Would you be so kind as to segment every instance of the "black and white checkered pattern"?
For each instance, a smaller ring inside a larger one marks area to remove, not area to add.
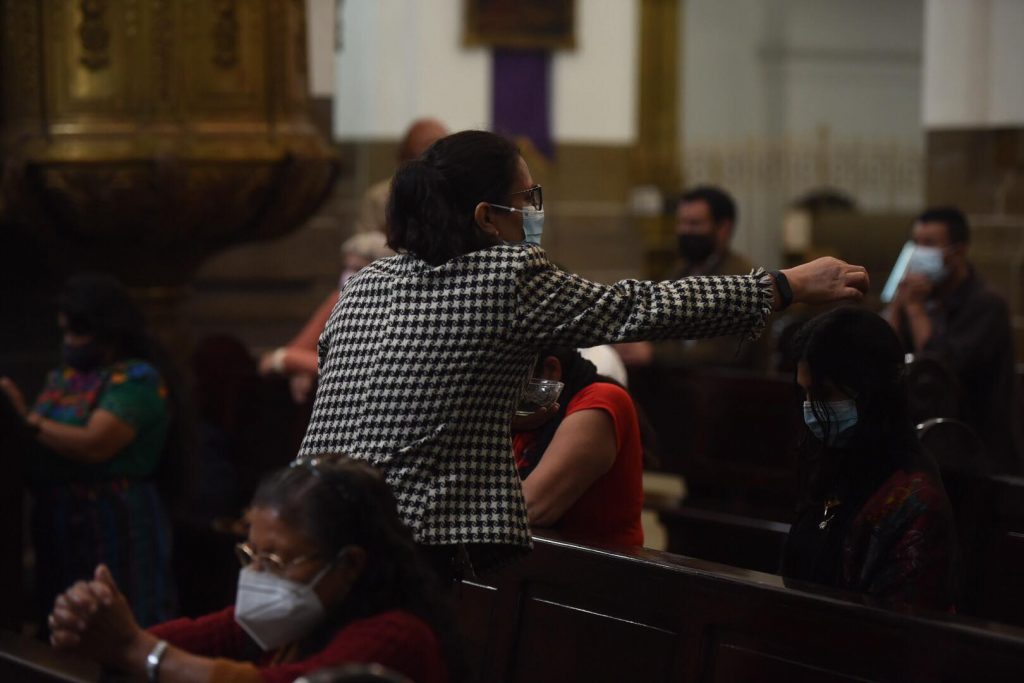
[[[530,540],[520,482],[511,453],[510,417],[539,349],[550,344],[584,347],[613,342],[672,337],[700,337],[742,333],[752,338],[760,333],[771,310],[771,286],[761,275],[700,277],[660,283],[625,280],[609,286],[594,283],[555,268],[538,246],[502,245],[461,256],[435,268],[409,254],[382,259],[365,268],[346,286],[319,342],[320,379],[313,414],[298,457],[337,452],[364,459],[381,469],[397,495],[401,515],[424,544],[499,544],[529,548]]]

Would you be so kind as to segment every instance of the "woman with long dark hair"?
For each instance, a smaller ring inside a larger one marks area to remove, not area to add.
[[[173,616],[176,606],[174,582],[170,572],[170,531],[158,480],[172,431],[172,402],[157,346],[146,332],[142,316],[125,289],[114,277],[95,272],[70,277],[58,301],[58,323],[63,335],[63,364],[49,373],[42,391],[31,408],[15,385],[5,377],[1,385],[22,424],[18,456],[32,492],[32,535],[35,557],[36,608],[41,619],[51,608],[54,597],[73,581],[89,577],[97,563],[106,563],[131,599],[139,622],[149,625]]]
[[[377,261],[350,279],[319,341],[319,383],[312,416],[299,457],[342,451],[380,467],[395,491],[401,513],[420,542],[432,549],[442,573],[453,558],[468,557],[477,570],[509,559],[531,547],[520,483],[510,449],[510,418],[540,348],[553,344],[578,347],[651,338],[736,335],[757,337],[773,309],[791,301],[825,301],[860,297],[868,284],[865,270],[834,259],[823,259],[771,275],[760,269],[747,276],[690,278],[660,283],[627,280],[606,286],[557,269],[539,246],[544,226],[544,197],[515,145],[502,137],[482,131],[465,131],[438,140],[423,155],[401,167],[393,178],[388,210],[389,244],[399,255]]]
[[[841,307],[810,320],[797,334],[793,341],[797,367],[796,380],[805,393],[804,418],[808,430],[803,446],[802,504],[786,544],[782,570],[785,576],[861,592],[890,604],[923,606],[946,610],[954,606],[955,535],[950,505],[934,462],[921,448],[909,416],[902,347],[889,325],[877,315],[859,308]]]
[[[293,680],[312,671],[349,663],[378,663],[421,683],[443,683],[458,676],[460,661],[451,612],[407,528],[400,521],[392,493],[377,471],[362,463],[336,456],[301,463],[273,472],[260,484],[247,511],[248,539],[236,547],[242,566],[235,605],[197,619],[179,619],[143,631],[132,617],[130,606],[104,566],[97,567],[92,581],[77,583],[59,597],[50,618],[54,646],[74,649],[117,670],[165,683],[202,680],[262,683]]]

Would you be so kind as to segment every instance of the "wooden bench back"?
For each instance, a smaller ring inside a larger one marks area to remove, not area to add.
[[[798,681],[835,682],[897,680],[904,681],[1018,681],[1024,668],[1024,630],[942,615],[907,615],[865,605],[848,596],[787,585],[779,577],[639,549],[626,554],[579,546],[553,539],[536,539],[533,554],[489,579],[463,583],[459,597],[460,616],[468,637],[475,682],[609,681],[682,682]]]

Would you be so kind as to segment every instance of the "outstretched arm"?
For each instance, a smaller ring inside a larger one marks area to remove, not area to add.
[[[750,338],[758,337],[771,312],[782,303],[775,280],[762,270],[748,276],[703,276],[663,282],[624,280],[611,285],[603,285],[557,269],[538,247],[526,252],[527,261],[518,278],[515,324],[510,330],[513,339],[533,347],[554,344],[585,347],[603,343],[669,338],[698,338],[740,334]],[[783,271],[793,292],[793,302],[814,304],[861,299],[868,286],[868,277],[864,268],[827,257]]]

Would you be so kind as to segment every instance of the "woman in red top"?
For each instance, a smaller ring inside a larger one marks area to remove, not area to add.
[[[301,462],[268,476],[257,491],[246,517],[250,525],[247,542],[237,545],[242,566],[235,605],[198,619],[179,619],[142,631],[105,566],[98,566],[93,582],[79,582],[58,598],[50,618],[54,646],[72,648],[113,668],[164,683],[191,681],[286,682],[318,669],[349,663],[378,663],[421,683],[441,683],[450,680],[449,664],[456,661],[452,644],[439,638],[453,633],[448,613],[438,602],[439,590],[432,574],[420,558],[407,528],[399,521],[394,497],[379,475],[367,465],[345,459],[332,462]]]
[[[537,527],[551,527],[580,539],[622,546],[641,546],[644,540],[641,524],[643,452],[636,410],[629,394],[613,380],[597,374],[596,367],[573,349],[555,347],[542,352],[537,376],[565,383],[557,413],[540,411],[542,423],[531,422],[533,416],[514,421],[513,447],[522,483],[530,525]]]

